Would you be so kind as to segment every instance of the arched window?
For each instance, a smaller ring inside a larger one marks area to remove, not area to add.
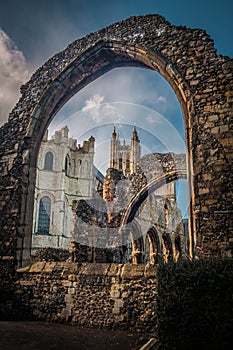
[[[127,157],[126,162],[126,169],[129,170],[130,168],[130,161]]]
[[[68,155],[66,155],[65,162],[65,174],[68,175],[70,167],[70,159]]]
[[[157,264],[158,262],[159,257],[160,253],[160,246],[158,234],[156,230],[152,227],[151,227],[147,233],[147,237],[149,242],[149,263],[152,264]],[[148,262],[146,261],[145,261],[146,263]],[[146,258],[146,255],[145,256]]]
[[[163,241],[164,257],[165,262],[167,262],[173,258],[172,244],[170,236],[168,233],[164,233],[162,237]]]
[[[150,244],[149,240],[148,235],[145,236],[144,247],[144,263],[146,264],[150,264],[151,260]]]
[[[40,199],[39,207],[38,226],[38,233],[41,234],[49,234],[50,223],[51,205],[51,201],[49,197],[47,196],[45,196]]]
[[[48,151],[45,155],[44,164],[44,169],[47,170],[51,170],[52,172],[53,168],[53,153],[49,151],[49,153]]]
[[[80,164],[82,164],[81,167],[82,176],[87,176],[88,174],[88,162],[89,161],[85,160]]]
[[[120,153],[119,160],[119,170],[122,170],[122,156]]]

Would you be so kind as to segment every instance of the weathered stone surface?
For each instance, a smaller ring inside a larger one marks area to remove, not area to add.
[[[77,264],[69,264],[71,270],[76,271],[72,276],[72,282],[68,276],[64,280],[64,273],[67,267],[67,263],[47,263],[51,268],[51,273],[49,278],[38,268],[38,264],[34,263],[28,270],[19,269],[17,277],[18,281],[15,286],[16,295],[17,295],[19,306],[22,305],[24,313],[28,312],[32,314],[38,319],[48,321],[70,322],[88,326],[103,327],[116,327],[134,331],[145,332],[154,332],[156,325],[156,268],[150,269],[150,276],[147,276],[149,270],[145,265],[135,266],[131,265],[99,264],[91,264],[85,263],[76,268]],[[111,277],[107,275],[107,271],[111,271]],[[120,270],[116,269],[117,266]]]

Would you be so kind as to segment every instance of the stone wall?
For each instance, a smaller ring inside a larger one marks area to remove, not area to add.
[[[71,322],[83,326],[88,326],[110,328],[119,328],[146,333],[155,331],[156,323],[156,267],[146,267],[145,265],[97,264],[82,263],[82,264],[54,262],[48,263],[42,262],[38,262],[23,268],[19,269],[17,273],[18,277],[16,285],[16,296],[25,313],[30,313],[37,319],[41,320],[63,322]]]

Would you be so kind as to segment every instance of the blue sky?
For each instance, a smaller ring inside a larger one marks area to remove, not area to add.
[[[203,28],[214,40],[218,54],[233,56],[232,36],[233,32],[233,0],[189,0],[127,0],[112,1],[108,0],[42,0],[38,1],[28,0],[9,0],[1,3],[0,18],[0,125],[6,121],[9,112],[17,101],[19,94],[19,86],[26,82],[34,71],[53,55],[63,49],[72,41],[113,23],[135,15],[142,15],[152,13],[157,13],[163,16],[174,25],[182,25],[192,28]],[[121,136],[129,140],[133,124],[138,127],[143,149],[143,153],[167,151],[181,152],[185,151],[185,140],[183,120],[180,107],[175,95],[168,84],[158,73],[148,70],[129,68],[119,68],[111,71],[89,85],[67,103],[56,117],[50,127],[50,133],[68,123],[72,137],[77,137],[80,144],[86,138],[93,134],[96,138],[96,165],[103,171],[108,166],[109,156],[109,138],[113,125],[116,125]]]

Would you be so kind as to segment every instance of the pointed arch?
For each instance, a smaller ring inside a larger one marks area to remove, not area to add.
[[[42,196],[39,202],[38,225],[37,228],[37,233],[40,234],[46,234],[48,235],[50,231],[51,210],[51,201],[49,197],[47,196]]]
[[[146,236],[148,237],[149,245],[149,263],[153,265],[158,263],[160,259],[161,255],[161,244],[157,230],[153,227],[151,227],[148,231]]]
[[[172,241],[170,236],[169,233],[165,232],[162,237],[163,255],[165,263],[173,259],[173,252]]]
[[[54,163],[54,155],[51,151],[47,151],[45,154],[44,161],[44,170],[46,170],[53,171]]]
[[[206,247],[210,252],[215,250],[202,239],[205,235],[215,238],[215,234],[222,229],[222,223],[229,219],[232,188],[232,181],[228,181],[232,173],[229,155],[231,151],[231,136],[228,122],[232,112],[231,100],[232,74],[232,60],[216,54],[213,41],[203,30],[171,25],[166,19],[156,14],[131,17],[71,43],[67,48],[50,59],[32,75],[31,80],[21,87],[21,98],[10,114],[8,123],[2,127],[0,151],[3,171],[0,175],[0,182],[2,186],[2,208],[0,218],[1,227],[5,228],[5,222],[8,222],[7,231],[22,243],[17,245],[22,248],[23,260],[27,261],[30,255],[34,193],[37,160],[39,148],[48,126],[56,114],[71,97],[90,83],[113,68],[130,66],[151,69],[160,73],[172,87],[180,103],[185,123],[188,159],[189,201],[190,252],[192,256],[196,242]],[[219,204],[207,204],[215,200],[219,192],[219,176],[221,172],[221,189],[226,193]],[[25,202],[25,208],[21,215],[13,215],[6,200],[10,196],[13,213],[19,213],[21,204]],[[208,90],[212,91],[213,79],[214,72],[216,91],[204,100],[200,98]],[[225,235],[230,249],[230,238],[232,234],[232,223],[230,222]],[[22,197],[19,201],[15,200],[18,186],[23,185]],[[200,175],[200,170],[206,176],[210,175],[208,182],[208,190],[205,186],[205,180]],[[227,70],[227,79],[222,89],[222,77]],[[201,39],[203,51],[195,50]],[[211,117],[217,113],[214,129]],[[202,127],[198,128],[198,124],[204,125],[204,121],[209,124],[208,128]],[[208,227],[211,220],[215,232]],[[209,152],[218,149],[217,155]],[[22,222],[19,232],[15,229]],[[200,203],[206,203],[200,207]],[[8,142],[9,138],[14,141]],[[176,44],[174,49],[174,39]]]

